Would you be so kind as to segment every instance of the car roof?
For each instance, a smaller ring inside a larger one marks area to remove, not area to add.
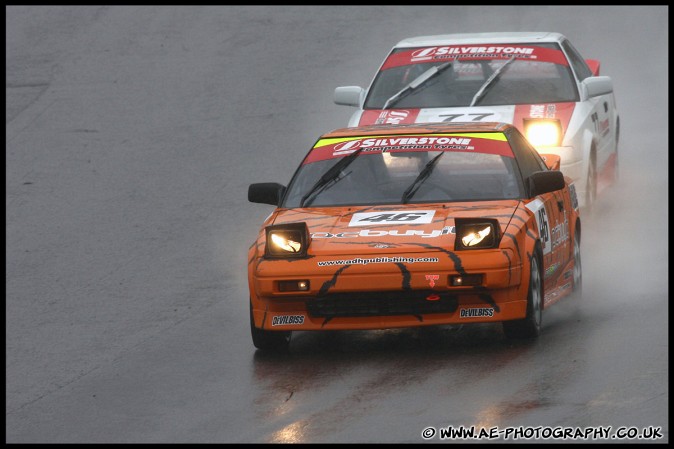
[[[342,128],[336,129],[321,136],[321,138],[327,138],[374,135],[426,134],[439,133],[459,133],[502,132],[515,127],[511,124],[498,122],[440,122],[436,123],[395,124],[377,125],[371,125],[358,127]]]
[[[435,35],[412,37],[401,40],[394,46],[398,48],[424,46],[478,44],[506,44],[529,43],[551,43],[560,42],[565,39],[564,35],[554,32],[488,32],[484,33],[467,33]]]

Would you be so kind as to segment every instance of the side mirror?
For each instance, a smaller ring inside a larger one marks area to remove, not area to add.
[[[336,87],[334,94],[334,102],[339,105],[354,106],[359,106],[364,93],[364,89],[358,86],[345,86],[341,87]]]
[[[582,83],[585,87],[588,97],[593,97],[608,94],[613,92],[613,86],[611,78],[607,76],[596,76],[590,77],[582,81]]]
[[[563,189],[565,186],[565,181],[563,173],[560,171],[551,171],[541,171],[533,173],[528,179],[529,195],[530,198],[543,194]]]
[[[277,183],[257,183],[249,185],[248,193],[248,202],[267,204],[278,206],[285,192],[286,187]]]

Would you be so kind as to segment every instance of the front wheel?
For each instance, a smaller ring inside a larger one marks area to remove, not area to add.
[[[291,338],[291,331],[269,331],[255,327],[255,324],[252,311],[252,304],[250,304],[250,326],[251,334],[254,346],[259,349],[266,352],[280,352],[285,351],[288,349]]]
[[[505,335],[509,338],[534,338],[540,335],[542,324],[543,285],[539,267],[539,259],[535,253],[530,260],[530,278],[527,299],[527,310],[525,318],[520,320],[504,321],[503,328]]]

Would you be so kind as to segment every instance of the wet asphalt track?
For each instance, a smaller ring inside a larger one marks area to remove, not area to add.
[[[421,442],[424,428],[453,426],[549,428],[656,428],[668,442],[668,14],[667,6],[623,7],[540,6],[352,7],[270,7],[6,6],[6,443],[78,443]],[[345,125],[353,109],[332,104],[333,89],[340,85],[366,85],[392,44],[405,37],[443,32],[555,30],[568,35],[584,56],[602,60],[602,73],[613,77],[621,119],[621,183],[602,195],[597,213],[583,222],[584,303],[579,313],[561,302],[545,313],[543,336],[536,342],[509,342],[497,325],[321,334],[297,333],[286,357],[265,357],[255,351],[248,332],[246,253],[270,207],[245,201],[249,182],[287,182],[299,161],[320,133]]]

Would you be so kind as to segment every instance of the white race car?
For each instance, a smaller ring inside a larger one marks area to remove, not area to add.
[[[572,179],[578,193],[579,205],[590,210],[598,192],[618,178],[618,156],[619,118],[614,97],[612,79],[607,76],[599,76],[600,61],[583,58],[563,34],[544,32],[453,34],[407,38],[395,45],[382,64],[368,89],[357,86],[347,86],[335,88],[334,103],[359,107],[348,123],[349,127],[377,124],[396,124],[434,122],[482,121],[511,123],[520,130],[540,153],[560,155],[560,170]]]

